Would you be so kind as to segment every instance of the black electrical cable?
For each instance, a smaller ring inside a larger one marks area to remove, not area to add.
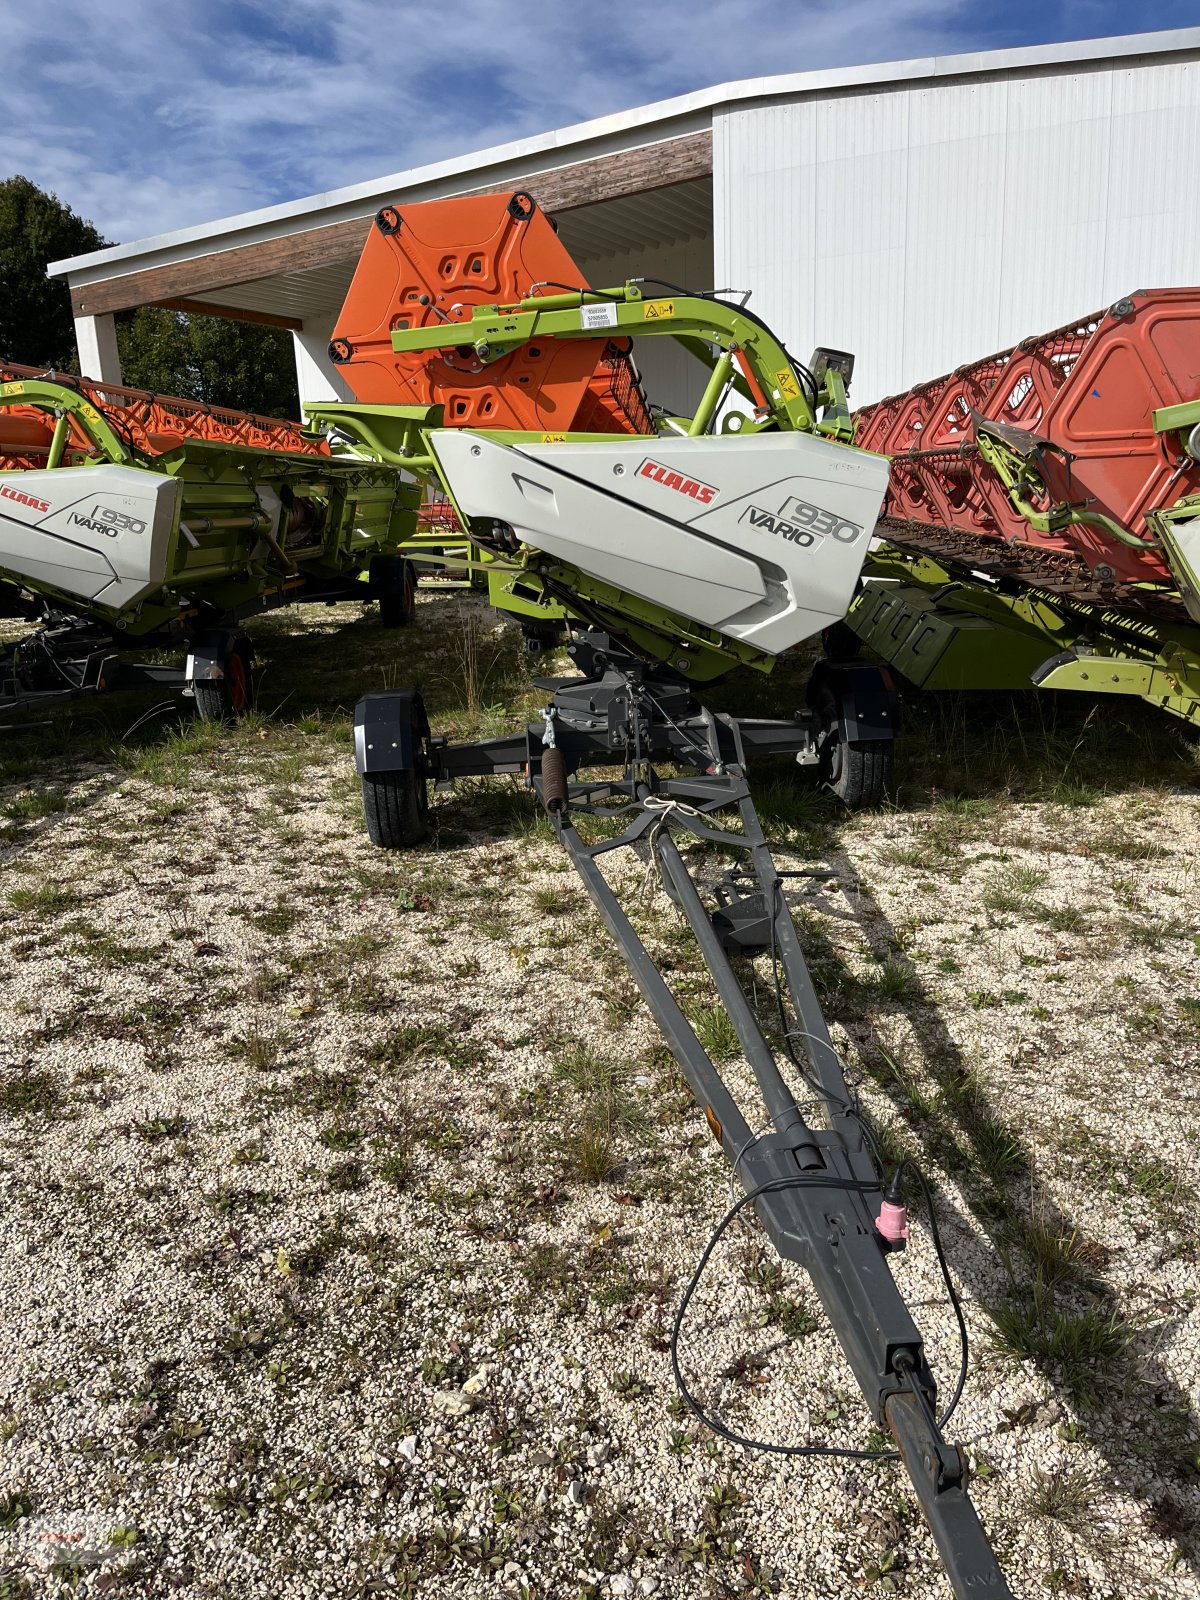
[[[834,1188],[847,1192],[879,1192],[882,1183],[866,1183],[808,1174],[769,1181],[749,1191],[731,1206],[714,1230],[683,1295],[674,1320],[669,1346],[675,1383],[679,1393],[697,1419],[719,1436],[744,1448],[787,1457],[835,1457],[862,1460],[899,1460],[899,1452],[824,1445],[790,1445],[755,1439],[740,1434],[706,1413],[687,1387],[679,1361],[679,1341],[686,1312],[713,1251],[729,1226],[746,1206],[763,1194],[804,1187]]]
[[[715,1228],[699,1260],[678,1307],[669,1344],[674,1379],[679,1394],[699,1421],[729,1442],[744,1448],[787,1457],[835,1457],[869,1460],[898,1460],[899,1452],[866,1450],[849,1447],[814,1445],[784,1445],[742,1435],[706,1413],[689,1390],[679,1361],[679,1344],[685,1315],[713,1252],[725,1232],[743,1209],[763,1194],[804,1187],[835,1188],[844,1192],[873,1193],[882,1192],[882,1181],[868,1183],[808,1174],[768,1181],[745,1194],[729,1208]],[[936,1420],[939,1429],[943,1429],[956,1410],[964,1390],[969,1362],[969,1340],[961,1305],[951,1277],[928,1182],[919,1168],[906,1157],[897,1168],[891,1184],[896,1185],[906,1167],[916,1175],[926,1202],[936,1257],[957,1323],[960,1343],[959,1371],[952,1396]]]
[[[802,1065],[792,1047],[783,996],[773,914],[771,949],[774,985],[781,1026],[790,1058],[807,1083],[858,1123],[873,1154],[880,1178],[870,1183],[805,1175],[771,1181],[747,1193],[726,1212],[711,1236],[686,1289],[676,1315],[670,1343],[673,1372],[678,1392],[698,1419],[718,1435],[742,1447],[785,1456],[835,1456],[856,1459],[898,1459],[898,1453],[825,1446],[789,1446],[747,1438],[707,1415],[689,1391],[679,1365],[678,1348],[683,1319],[713,1251],[730,1224],[758,1195],[796,1187],[813,1186],[837,1188],[847,1192],[884,1192],[883,1161],[869,1126],[857,1107],[833,1094]],[[936,1421],[942,1429],[954,1414],[964,1391],[969,1363],[969,1337],[959,1297],[954,1285],[940,1232],[931,1188],[923,1172],[907,1156],[898,1163],[886,1188],[889,1195],[899,1196],[904,1173],[911,1170],[920,1185],[928,1214],[936,1258],[957,1325],[960,1350],[959,1368],[953,1393]],[[781,886],[777,878],[773,886],[773,907],[778,908]]]
[[[922,1170],[905,1157],[897,1169],[896,1181],[906,1165],[915,1175],[920,1185],[927,1209],[932,1239],[948,1297],[956,1318],[960,1344],[960,1361],[958,1377],[953,1393],[938,1419],[938,1426],[944,1428],[956,1409],[964,1391],[969,1363],[969,1337],[960,1301],[952,1280],[940,1233],[931,1188]]]
[[[892,1187],[897,1189],[906,1168],[914,1173],[921,1187],[929,1215],[931,1233],[942,1276],[958,1327],[960,1343],[960,1368],[955,1390],[939,1421],[944,1424],[956,1408],[964,1389],[969,1361],[969,1338],[959,1298],[953,1284],[941,1239],[931,1190],[924,1173],[907,1157],[901,1160],[893,1174]],[[776,940],[776,921],[773,915],[771,925],[771,950],[773,978],[777,1007],[786,1048],[794,1065],[806,1082],[856,1121],[868,1143],[878,1169],[882,1170],[884,1164],[871,1128],[859,1109],[855,1090],[849,1089],[854,1098],[852,1105],[835,1095],[806,1069],[792,1046],[793,1030],[788,1030]],[[782,895],[781,881],[776,877],[773,886],[773,907],[778,908]]]
[[[692,298],[705,299],[733,310],[750,320],[779,344],[797,376],[808,389],[807,398],[811,408],[815,409],[819,387],[815,376],[808,366],[794,357],[770,327],[745,305],[726,299],[714,290],[696,290],[656,277],[640,277],[634,282],[657,285]]]
[[[907,1156],[900,1161],[892,1177],[892,1187],[897,1190],[906,1168],[914,1173],[921,1187],[929,1215],[932,1239],[949,1300],[957,1322],[960,1344],[960,1366],[955,1390],[940,1419],[943,1425],[953,1413],[963,1393],[969,1361],[969,1338],[959,1298],[953,1284],[938,1225],[931,1189],[924,1174]],[[793,1030],[788,1030],[776,940],[776,920],[773,914],[771,924],[771,953],[773,978],[777,1007],[786,1048],[795,1067],[805,1081],[857,1123],[871,1150],[877,1169],[882,1171],[884,1163],[872,1130],[859,1109],[855,1091],[851,1088],[852,1104],[835,1095],[808,1071],[798,1057],[792,1045]],[[773,908],[778,908],[782,895],[782,883],[776,878],[773,885]]]

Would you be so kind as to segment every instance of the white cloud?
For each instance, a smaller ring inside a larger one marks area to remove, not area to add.
[[[894,59],[975,47],[982,43],[978,8],[968,0],[663,0],[647,8],[608,0],[525,0],[517,7],[494,0],[463,0],[445,11],[409,0],[249,0],[209,0],[202,6],[174,0],[56,0],[51,10],[15,6],[5,20],[6,114],[0,169],[24,173],[92,220],[113,241],[130,240],[355,182],[728,80],[829,65]]]

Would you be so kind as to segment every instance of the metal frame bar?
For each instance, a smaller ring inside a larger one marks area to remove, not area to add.
[[[713,762],[726,770],[682,781],[660,779],[645,763],[633,762],[618,784],[571,784],[566,809],[552,813],[556,835],[624,958],[705,1118],[747,1192],[771,1185],[752,1204],[777,1254],[806,1270],[875,1420],[893,1434],[957,1596],[972,1600],[985,1593],[1000,1600],[1011,1594],[966,1491],[966,1458],[945,1440],[936,1420],[936,1384],[924,1354],[923,1340],[883,1259],[886,1251],[863,1189],[882,1190],[809,974],[791,915],[744,776],[738,723],[730,717],[711,718]],[[673,835],[674,828],[750,856],[750,878],[772,911],[772,938],[812,1071],[805,1073],[825,1107],[827,1130],[808,1124],[761,1029]],[[666,887],[692,929],[756,1080],[774,1132],[758,1135],[704,1048],[598,865],[599,856],[648,839]],[[631,819],[618,837],[587,845],[572,822],[571,811],[613,813],[594,804],[597,788],[629,795]],[[742,832],[713,827],[696,816],[736,808]],[[739,760],[722,761],[732,743]],[[533,783],[544,799],[543,780],[535,776]],[[684,794],[691,810],[676,809]]]

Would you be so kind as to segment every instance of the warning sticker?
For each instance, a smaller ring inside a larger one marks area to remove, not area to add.
[[[564,442],[568,436],[564,433],[543,433],[540,440],[543,444],[550,443]]]
[[[775,384],[783,401],[791,401],[799,398],[799,389],[795,375],[790,369],[781,369],[775,373]]]
[[[581,307],[581,327],[585,329],[608,328],[617,326],[617,307],[614,301],[596,304],[586,304]]]
[[[661,319],[673,316],[675,309],[673,300],[653,300],[644,302],[644,320],[648,321]]]

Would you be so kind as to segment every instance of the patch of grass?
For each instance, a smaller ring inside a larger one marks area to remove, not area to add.
[[[15,796],[0,806],[0,814],[12,822],[28,823],[40,820],[47,816],[64,812],[68,806],[68,797],[64,791],[56,787],[41,789],[29,789]]]
[[[575,909],[578,904],[578,898],[569,887],[548,886],[536,889],[532,897],[535,908],[551,916],[562,916]]]
[[[10,903],[16,911],[32,913],[41,918],[55,917],[77,910],[83,902],[83,895],[73,885],[51,882],[45,882],[34,888],[18,888],[11,891],[8,897]]]
[[[236,914],[242,916],[252,927],[273,938],[283,938],[293,929],[300,917],[300,910],[295,904],[281,897],[274,906],[260,910],[238,909]]]
[[[999,913],[1026,913],[1032,908],[1034,892],[1048,880],[1048,873],[1022,864],[1014,864],[1004,868],[994,876],[981,895],[982,904],[989,910]]]
[[[1173,941],[1194,938],[1194,925],[1185,919],[1156,917],[1140,922],[1125,918],[1121,926],[1130,943],[1141,948],[1161,950]]]
[[[606,1181],[614,1175],[620,1166],[610,1107],[604,1099],[597,1097],[586,1110],[580,1124],[565,1138],[564,1147],[574,1173],[583,1181],[596,1183]]]
[[[414,1163],[410,1154],[405,1149],[396,1149],[376,1160],[373,1170],[376,1176],[390,1187],[399,1190],[405,1188],[413,1171]]]
[[[128,967],[146,965],[158,960],[161,948],[142,945],[88,924],[76,924],[74,929],[80,936],[80,942],[72,947],[73,953],[82,955],[95,964],[109,970],[120,970]]]
[[[1132,1338],[1132,1330],[1114,1313],[1094,1304],[1078,1308],[1061,1305],[1047,1285],[1036,1282],[1018,1287],[1004,1304],[988,1309],[993,1325],[989,1335],[994,1346],[1024,1359],[1033,1359],[1047,1367],[1081,1409],[1096,1405],[1103,1390],[1117,1380]]]
[[[47,1072],[27,1067],[5,1075],[0,1087],[0,1112],[10,1116],[47,1116],[58,1107],[61,1097],[56,1083]]]
[[[228,1042],[226,1048],[232,1058],[243,1060],[251,1070],[262,1073],[274,1070],[282,1064],[282,1058],[290,1045],[289,1037],[263,1028],[258,1023],[250,1023],[242,1035]]]
[[[893,1003],[904,1004],[917,1000],[921,995],[921,986],[917,972],[911,963],[892,954],[884,960],[875,974],[868,980],[869,985],[880,998]]]
[[[353,1158],[337,1163],[328,1170],[327,1181],[329,1188],[335,1192],[353,1192],[363,1188],[367,1180],[367,1175],[362,1163]]]
[[[1084,908],[1070,906],[1057,908],[1043,907],[1034,907],[1034,914],[1052,931],[1060,933],[1082,933],[1088,928],[1088,916]]]
[[[1028,1511],[1033,1515],[1056,1521],[1075,1532],[1085,1533],[1093,1524],[1095,1501],[1100,1485],[1096,1475],[1087,1469],[1066,1467],[1051,1471],[1035,1467],[1033,1474],[1033,1488],[1026,1501]]]
[[[741,1044],[735,1027],[725,1007],[721,1004],[691,1003],[685,1007],[685,1013],[703,1047],[714,1061],[720,1063],[736,1059],[741,1053]]]

